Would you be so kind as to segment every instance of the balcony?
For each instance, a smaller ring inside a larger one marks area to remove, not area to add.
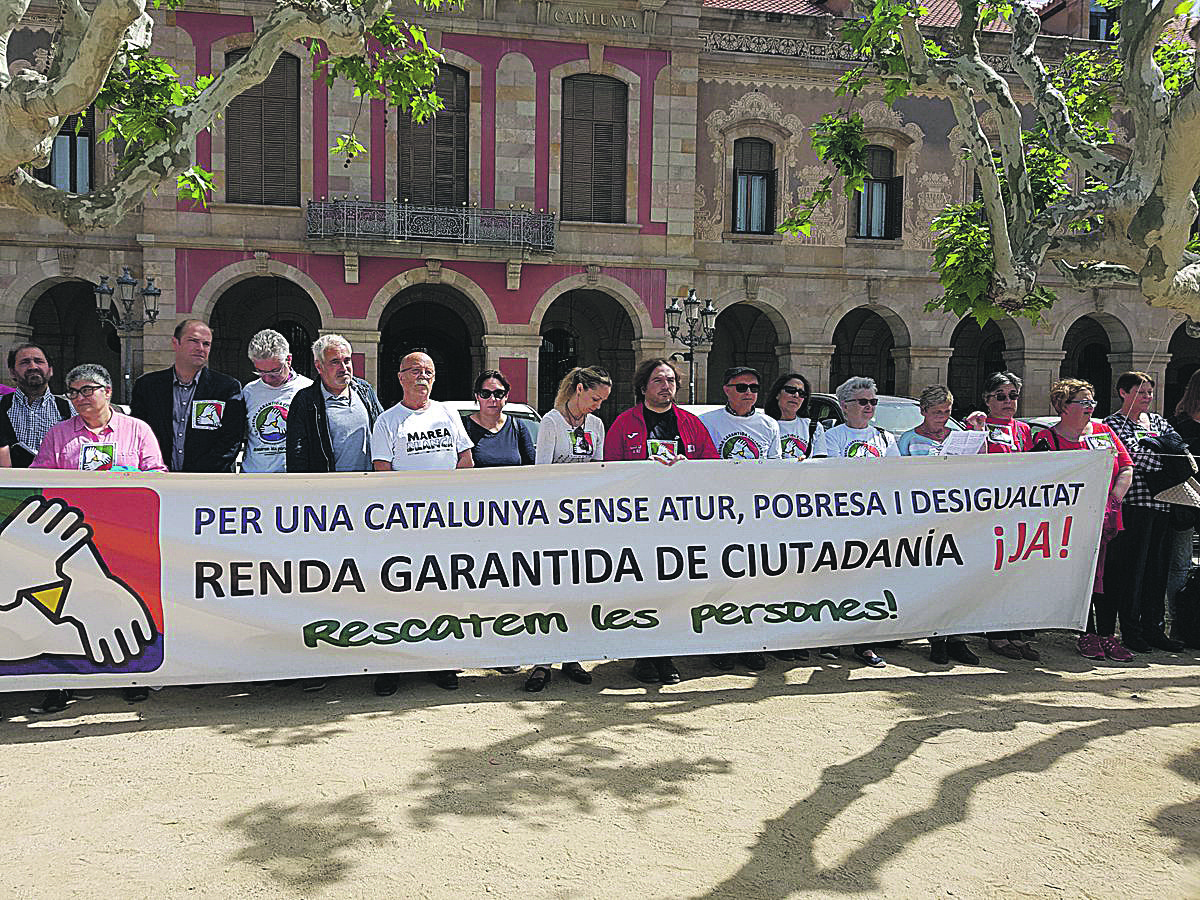
[[[557,220],[554,214],[515,210],[420,206],[412,204],[333,199],[309,202],[307,208],[307,237],[311,240],[339,240],[369,242],[389,241],[422,243],[433,242],[500,247],[512,247],[539,252],[554,252],[557,233]]]

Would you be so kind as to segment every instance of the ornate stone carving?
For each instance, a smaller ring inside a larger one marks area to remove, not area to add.
[[[266,251],[254,251],[255,267],[255,271],[260,274],[266,274],[268,271],[268,261],[271,255]]]
[[[828,246],[841,246],[845,244],[847,203],[841,188],[841,179],[836,177],[831,187],[833,195],[830,201],[815,209],[812,216],[812,225],[809,236],[797,235],[784,235],[784,244],[802,244]],[[785,214],[804,200],[810,197],[830,171],[826,166],[813,165],[800,168],[796,173],[793,192],[784,197]]]
[[[357,253],[346,253],[343,255],[344,263],[344,280],[346,284],[359,284],[359,257]]]
[[[923,249],[933,249],[933,234],[930,229],[931,222],[946,206],[955,201],[952,191],[952,180],[950,175],[942,172],[925,172],[918,177],[910,188],[906,181],[906,191],[914,192],[914,201],[911,206],[906,205],[905,231],[909,238],[908,245]]]
[[[590,287],[598,286],[601,266],[594,264],[585,265],[585,274],[586,284]]]
[[[69,275],[73,274],[77,259],[78,253],[77,247],[57,247],[60,274]]]
[[[721,217],[718,211],[708,210],[705,187],[697,182],[695,193],[695,211],[694,230],[696,239],[706,241],[720,241],[722,236],[721,229]]]
[[[513,260],[508,260],[506,266],[506,288],[510,291],[515,291],[519,290],[521,277],[522,261],[518,259]]]
[[[432,283],[440,283],[441,275],[442,260],[436,259],[426,259],[425,264],[428,275],[428,281]]]

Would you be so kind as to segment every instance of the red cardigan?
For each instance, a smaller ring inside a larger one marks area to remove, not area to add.
[[[647,460],[647,430],[642,403],[638,404],[620,414],[606,432],[604,447],[604,461]],[[675,411],[680,438],[682,455],[689,459],[715,459],[719,457],[709,433],[698,417],[676,406]]]

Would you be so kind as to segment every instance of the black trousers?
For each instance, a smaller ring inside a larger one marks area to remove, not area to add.
[[[1164,609],[1170,550],[1170,514],[1145,507],[1126,504],[1122,510],[1124,529],[1110,543],[1107,552],[1104,581],[1105,595],[1114,602],[1124,638],[1138,637],[1144,639],[1164,633]],[[1110,623],[1099,620],[1108,610],[1097,609],[1097,629],[1100,634],[1112,633]]]

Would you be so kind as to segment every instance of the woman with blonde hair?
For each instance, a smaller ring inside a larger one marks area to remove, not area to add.
[[[587,463],[603,461],[605,426],[595,413],[612,391],[612,381],[607,371],[598,367],[576,367],[569,371],[559,384],[554,409],[546,413],[540,424],[535,451],[535,464]],[[524,684],[527,692],[541,692],[552,678],[551,663],[535,665]],[[590,684],[593,676],[576,661],[563,663],[562,670],[567,677],[580,684]]]
[[[1090,418],[1096,406],[1093,385],[1077,379],[1063,379],[1050,386],[1050,405],[1061,417],[1054,426],[1039,433],[1034,440],[1033,449],[1039,451],[1087,449],[1105,449],[1115,454],[1109,497],[1103,527],[1086,632],[1078,638],[1077,651],[1086,658],[1130,662],[1134,657],[1115,637],[1117,618],[1121,614],[1123,634],[1127,622],[1129,598],[1115,592],[1105,594],[1103,577],[1108,542],[1121,530],[1121,510],[1123,499],[1132,482],[1133,462],[1120,439],[1109,426]]]

